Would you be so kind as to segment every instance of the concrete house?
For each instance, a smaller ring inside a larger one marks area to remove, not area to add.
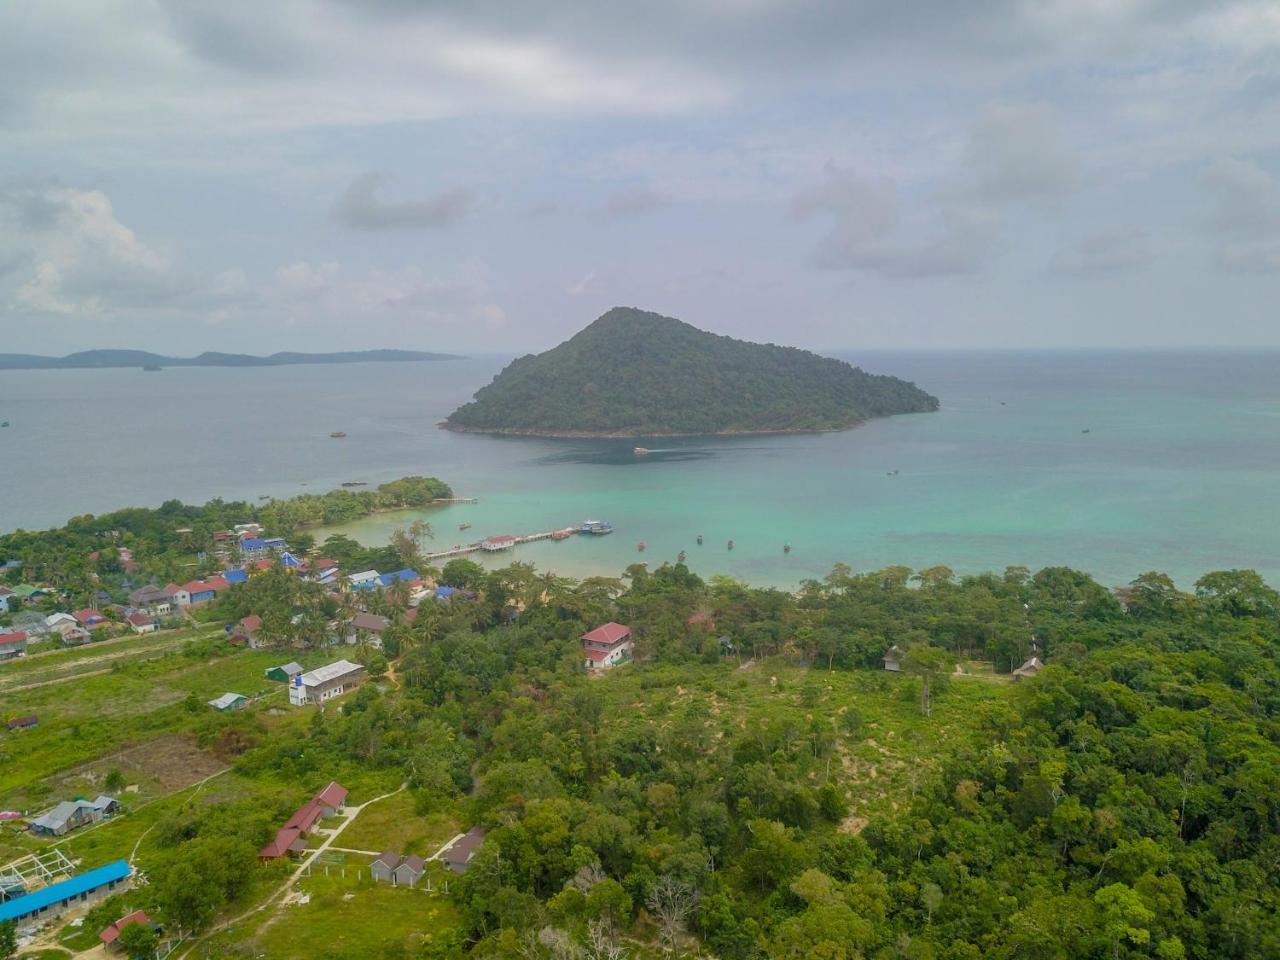
[[[632,650],[632,641],[630,628],[626,625],[610,622],[581,636],[586,668],[593,671],[605,670],[630,661]]]
[[[343,659],[294,677],[289,688],[290,704],[297,706],[312,704],[320,704],[357,686],[367,677],[364,666]]]
[[[370,865],[370,873],[373,880],[377,882],[383,882],[394,883],[395,870],[401,860],[401,855],[392,851],[386,851],[373,860]]]
[[[106,947],[111,948],[118,941],[122,931],[127,927],[134,924],[140,923],[150,927],[155,927],[152,921],[143,910],[137,910],[110,924],[100,932],[99,939]]]
[[[887,649],[882,657],[883,668],[888,671],[895,672],[901,672],[901,662],[906,653],[896,643]]]
[[[28,641],[28,635],[20,630],[13,632],[0,632],[0,661],[17,658],[25,655]]]
[[[412,887],[421,879],[426,869],[426,863],[424,859],[416,855],[405,855],[395,869],[393,875],[395,885],[406,885]]]
[[[148,585],[139,588],[129,593],[128,598],[131,606],[147,612],[155,616],[164,616],[173,612],[173,597],[163,588],[153,585]]]
[[[382,635],[391,624],[388,618],[378,615],[365,612],[360,612],[353,616],[346,640],[347,644],[354,644],[362,639],[378,649],[382,649]]]
[[[262,645],[258,635],[262,622],[260,617],[254,613],[240,619],[230,633],[229,641],[235,646],[246,646],[251,649],[257,649]]]
[[[79,875],[0,903],[0,922],[13,920],[19,932],[24,932],[58,916],[73,906],[79,907],[116,891],[129,880],[132,872],[126,860],[118,860]]]
[[[144,613],[134,613],[129,615],[126,619],[129,626],[132,631],[137,634],[145,634],[155,632],[158,628],[158,623],[151,615]]]

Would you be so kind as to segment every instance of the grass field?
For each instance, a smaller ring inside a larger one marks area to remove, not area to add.
[[[405,854],[431,855],[444,843],[463,830],[460,822],[448,813],[435,813],[420,817],[415,813],[413,796],[406,792],[386,799],[369,807],[342,833],[339,845],[346,848],[379,851],[390,850]]]

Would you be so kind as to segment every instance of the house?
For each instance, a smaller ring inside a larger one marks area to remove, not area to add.
[[[100,932],[99,938],[104,945],[110,947],[117,942],[123,929],[130,925],[140,923],[154,928],[152,920],[141,910],[137,910],[123,917],[109,925]]]
[[[173,609],[173,597],[163,588],[153,585],[147,585],[130,592],[128,596],[130,605],[150,613],[155,616],[162,616],[171,613]]]
[[[144,613],[132,613],[126,619],[130,628],[134,633],[143,634],[155,632],[158,628],[158,622],[151,616]]]
[[[33,728],[38,725],[38,717],[35,715],[26,715],[8,720],[6,725],[9,732],[15,732],[19,730]]]
[[[271,549],[263,539],[256,537],[247,537],[240,540],[240,553],[245,560],[254,560],[269,557],[271,553]]]
[[[286,664],[269,668],[265,672],[266,679],[281,682],[289,682],[296,676],[303,672],[301,665],[295,662],[290,662]]]
[[[348,795],[348,790],[336,781],[331,781],[328,785],[316,794],[314,801],[319,807],[324,817],[336,816],[345,809],[345,800]]]
[[[220,592],[224,592],[229,586],[228,582],[221,576],[216,576],[206,580],[194,580],[182,585],[178,590],[176,600],[180,606],[195,606],[210,602],[215,599]]]
[[[60,882],[0,903],[0,923],[13,920],[20,933],[58,916],[73,904],[77,907],[115,891],[130,878],[132,870],[126,860],[121,859]]]
[[[223,572],[222,576],[229,586],[241,585],[248,582],[249,576],[245,570],[241,569],[234,569]]]
[[[458,592],[456,588],[449,586],[440,586],[435,589],[434,594],[437,601],[450,603],[454,595]]]
[[[175,583],[169,583],[163,589],[170,598],[174,607],[184,607],[190,604],[190,593]]]
[[[350,575],[347,579],[349,586],[353,589],[371,589],[376,585],[380,575],[378,570],[372,570],[361,571]]]
[[[259,858],[264,861],[304,852],[307,848],[305,837],[322,818],[335,815],[344,808],[347,789],[333,780],[307,803],[300,807],[278,831],[274,840],[259,851]]]
[[[1043,662],[1037,657],[1033,656],[1024,663],[1018,668],[1011,672],[1015,682],[1019,682],[1024,679],[1028,679],[1037,675],[1044,666]]]
[[[262,623],[260,615],[248,615],[237,622],[231,633],[230,642],[234,645],[246,645],[251,649],[258,649],[261,645],[258,635]]]
[[[421,879],[426,869],[426,861],[419,856],[411,854],[402,858],[399,864],[394,870],[393,881],[396,885],[406,885],[412,887]]]
[[[16,631],[14,632],[0,632],[0,661],[25,656],[29,636],[24,632]]]
[[[44,835],[61,836],[88,823],[95,823],[110,817],[119,812],[120,808],[119,802],[113,798],[103,795],[92,801],[84,800],[63,801],[47,813],[33,820],[30,825],[33,832]]]
[[[591,670],[609,669],[617,665],[627,662],[631,659],[632,643],[630,627],[614,622],[610,622],[585,634],[581,638],[587,668]]]
[[[320,704],[357,686],[367,677],[364,666],[343,659],[294,677],[289,689],[290,703],[296,706],[308,704]]]
[[[894,672],[901,672],[901,661],[905,655],[905,651],[895,644],[886,650],[882,658],[883,669]]]
[[[77,622],[83,627],[90,629],[97,626],[110,623],[109,619],[99,610],[92,608],[87,608],[75,611],[72,615]]]
[[[392,851],[386,851],[373,860],[370,865],[370,872],[372,879],[376,882],[395,882],[395,871],[401,860],[401,855]]]
[[[0,586],[0,613],[5,613],[9,612],[10,608],[9,604],[10,598],[14,596],[14,591],[6,587]]]
[[[453,873],[464,873],[468,868],[475,852],[484,840],[485,832],[481,827],[475,826],[464,835],[454,840],[439,857]]]
[[[242,709],[249,703],[248,698],[236,693],[228,692],[215,699],[208,702],[210,706],[219,711],[237,710]]]
[[[516,537],[512,535],[498,535],[488,537],[483,540],[480,545],[483,550],[493,552],[504,550],[511,548],[516,544]]]
[[[365,612],[354,614],[350,623],[350,629],[345,642],[353,644],[362,639],[367,640],[370,644],[378,649],[382,648],[382,634],[390,625],[390,620],[385,617]]]
[[[86,642],[90,639],[89,630],[82,626],[72,615],[62,612],[52,614],[46,618],[45,623],[48,631],[57,634],[61,639],[64,645],[71,645]]]

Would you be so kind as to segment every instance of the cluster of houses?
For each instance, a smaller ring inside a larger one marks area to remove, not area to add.
[[[335,816],[343,810],[348,790],[334,780],[321,790],[309,801],[298,809],[277,832],[275,838],[259,851],[259,859],[265,862],[303,853],[307,848],[306,838],[313,833],[322,819]]]
[[[1033,655],[1020,666],[1010,673],[1015,683],[1036,676],[1045,665],[1038,655]],[[884,670],[892,672],[902,672],[902,663],[907,651],[897,644],[893,644],[885,652],[882,657],[882,665]],[[1033,641],[1033,648],[1038,647],[1038,643]]]

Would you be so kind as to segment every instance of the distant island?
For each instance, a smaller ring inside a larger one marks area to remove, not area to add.
[[[365,362],[431,361],[461,359],[459,355],[390,349],[325,353],[278,352],[267,356],[213,352],[205,352],[190,358],[164,356],[146,351],[118,349],[100,349],[79,352],[60,357],[25,354],[0,353],[0,369],[16,370],[39,369],[127,368],[136,367],[153,370],[169,367],[253,367],[317,364],[343,364]]]
[[[937,410],[939,400],[909,382],[890,376],[869,374],[845,362],[795,348],[752,343],[705,332],[679,320],[635,308],[613,308],[570,339],[549,351],[516,359],[470,401],[452,413],[440,426],[453,431],[560,437],[630,437],[839,431],[876,417]]]

